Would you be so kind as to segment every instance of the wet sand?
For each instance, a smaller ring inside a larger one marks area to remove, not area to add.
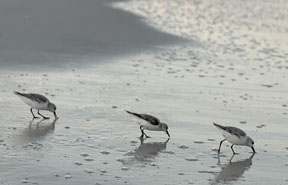
[[[116,9],[109,7],[113,0],[85,0],[80,2],[76,0],[52,0],[48,1],[28,0],[2,0],[0,6],[0,22],[1,26],[0,31],[0,59],[1,68],[35,70],[51,68],[54,70],[59,68],[64,69],[68,66],[82,67],[86,62],[92,58],[99,58],[93,63],[101,63],[103,57],[108,57],[112,58],[131,53],[175,42],[184,41],[182,38],[171,34],[165,34],[144,24],[141,17]]]
[[[0,148],[0,184],[39,184],[43,185],[58,184],[207,184],[286,184],[288,180],[286,173],[288,167],[287,158],[288,147],[287,142],[287,90],[287,53],[286,41],[282,36],[288,33],[282,28],[281,21],[285,22],[285,6],[279,2],[272,5],[262,2],[262,15],[256,8],[252,11],[260,24],[243,24],[251,15],[236,17],[242,8],[255,7],[252,2],[245,4],[229,3],[225,1],[197,2],[184,1],[183,7],[173,1],[134,1],[113,5],[139,14],[147,18],[149,24],[169,33],[177,34],[193,41],[189,43],[157,46],[158,50],[147,49],[117,57],[103,57],[100,64],[97,57],[84,58],[89,66],[78,68],[67,65],[61,72],[54,70],[39,71],[8,69],[1,69],[0,78],[0,115],[1,119]],[[41,92],[58,105],[59,120],[32,121],[29,109],[18,97],[13,94],[13,90],[28,92]],[[234,147],[235,151],[241,153],[233,158],[229,143],[223,143],[221,155],[217,156],[217,148],[222,137],[218,130],[213,126],[212,122],[239,127],[246,131],[255,141],[256,154],[252,156],[251,149],[246,147]],[[143,141],[139,140],[140,132],[139,127],[125,110],[153,114],[169,125],[170,141],[165,133],[147,132],[152,138]],[[269,13],[267,7],[277,9],[276,18],[270,21],[278,25],[268,33],[258,28],[265,15]],[[215,17],[212,10],[217,11],[222,22],[229,20],[231,33],[227,34],[220,31],[227,27],[224,23],[214,24],[210,20]],[[164,13],[169,10],[176,10],[176,6],[178,11],[173,14]],[[209,38],[204,30],[211,31]],[[201,29],[193,29],[197,24]],[[75,62],[82,57],[74,57]],[[262,33],[264,39],[258,38]],[[191,16],[192,11],[196,17]]]

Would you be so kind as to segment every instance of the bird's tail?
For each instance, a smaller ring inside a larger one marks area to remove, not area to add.
[[[125,111],[129,114],[135,115],[136,114],[127,110]]]
[[[137,117],[141,116],[140,115],[136,113],[132,112],[126,110],[127,113]]]
[[[15,91],[14,90],[14,94],[19,96],[23,96],[23,94],[19,92]]]
[[[223,130],[225,127],[221,125],[217,124],[213,122],[214,126],[219,129]]]

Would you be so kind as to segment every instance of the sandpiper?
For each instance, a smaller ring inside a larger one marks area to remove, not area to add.
[[[141,120],[136,122],[140,125],[141,134],[140,138],[143,138],[145,135],[148,139],[150,137],[144,133],[144,130],[157,131],[163,131],[167,133],[168,137],[170,137],[170,135],[168,131],[168,125],[164,123],[161,123],[159,119],[153,116],[146,114],[142,114],[134,113],[129,111],[125,111],[128,113],[134,116],[135,116]]]
[[[232,144],[231,147],[233,154],[236,154],[233,149],[233,146],[236,145],[242,145],[247,146],[252,148],[253,153],[257,153],[256,152],[253,146],[254,144],[254,143],[253,139],[248,136],[247,135],[244,131],[240,129],[235,127],[225,126],[220,125],[215,123],[213,123],[222,133],[222,134],[225,139],[221,141],[219,146],[218,153],[220,153],[221,146],[224,141],[226,140]]]
[[[22,99],[22,101],[31,107],[31,109],[30,110],[33,116],[33,119],[38,118],[40,117],[36,117],[33,112],[32,109],[36,109],[38,110],[38,115],[39,115],[44,119],[49,119],[49,117],[46,117],[41,114],[40,113],[39,111],[42,110],[46,110],[54,113],[55,119],[57,119],[58,118],[56,114],[56,108],[55,104],[51,103],[45,96],[39,94],[33,93],[22,93],[15,91],[14,92],[15,94]]]

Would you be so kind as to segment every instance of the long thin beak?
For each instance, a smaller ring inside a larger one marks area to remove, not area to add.
[[[253,151],[253,153],[257,153],[256,152],[253,146],[251,147]]]
[[[168,131],[166,131],[166,132],[170,139],[170,135]]]
[[[56,114],[57,113],[55,111],[54,114],[55,119],[59,118],[58,117]]]

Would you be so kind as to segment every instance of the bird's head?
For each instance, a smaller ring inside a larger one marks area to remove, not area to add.
[[[249,148],[250,146],[253,151],[253,153],[255,153],[254,144],[254,140],[252,138],[248,137],[247,140],[246,144]]]
[[[49,111],[54,113],[55,118],[57,118],[56,111],[56,105],[52,103],[49,103],[48,108]]]
[[[168,131],[168,125],[166,123],[162,123],[161,122],[160,127],[162,131],[163,129],[164,133],[165,131],[169,138],[170,136],[170,135]]]
[[[254,140],[252,138],[248,137],[247,140],[246,145],[250,147],[253,147],[254,145]]]

